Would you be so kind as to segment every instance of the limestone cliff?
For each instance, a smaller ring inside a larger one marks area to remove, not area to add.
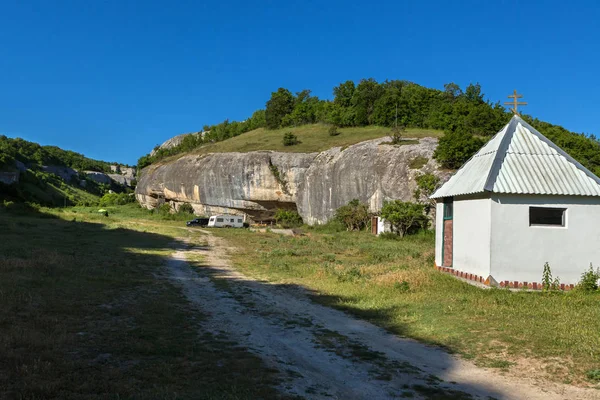
[[[344,148],[336,147],[320,153],[289,153],[266,151],[242,153],[217,153],[205,155],[186,155],[172,161],[152,165],[143,170],[136,189],[136,197],[141,204],[151,209],[168,201],[176,208],[183,202],[191,203],[197,214],[212,214],[222,212],[239,214],[246,213],[255,220],[269,220],[278,208],[296,209],[308,224],[323,223],[332,217],[337,208],[355,198],[368,202],[373,211],[380,210],[384,200],[394,199],[411,200],[416,187],[415,178],[419,173],[428,172],[440,173],[432,156],[438,140],[431,138],[421,139],[418,144],[395,146],[387,144],[389,137],[364,142]]]

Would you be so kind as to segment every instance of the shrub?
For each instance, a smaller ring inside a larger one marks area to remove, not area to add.
[[[586,375],[589,380],[595,382],[600,382],[600,369],[593,369],[595,370],[591,370],[587,371]]]
[[[392,231],[402,237],[403,237],[407,234],[413,233],[421,229],[426,229],[429,223],[429,220],[425,214],[425,205],[408,202],[403,202],[399,200],[394,200],[396,201],[385,202],[381,211],[381,217],[391,224]]]
[[[459,132],[447,132],[440,138],[438,146],[434,153],[434,158],[444,167],[452,169],[458,169],[483,146],[484,142],[482,139],[476,137],[469,133]]]
[[[275,218],[276,223],[284,228],[289,228],[299,226],[303,223],[302,219],[298,212],[294,210],[288,210],[278,209],[275,214],[274,218]]]
[[[560,285],[560,281],[559,277],[553,278],[552,274],[551,269],[547,261],[544,265],[542,280],[542,291],[554,291],[559,289]]]
[[[125,193],[107,193],[102,196],[99,202],[100,207],[110,206],[123,205],[135,202],[135,196]]]
[[[405,134],[406,130],[404,126],[396,126],[392,128],[391,133],[392,144],[396,145],[401,143],[402,139]]]
[[[361,230],[367,227],[372,215],[369,211],[368,205],[359,201],[358,199],[354,199],[346,205],[341,207],[336,210],[334,218],[345,226],[348,231]]]
[[[194,210],[191,204],[189,203],[183,203],[185,204],[181,204],[178,209],[178,213],[183,214],[193,214],[194,212]]]
[[[338,127],[335,125],[331,125],[328,130],[329,136],[336,136],[340,134],[339,130],[338,132]]]
[[[580,281],[577,286],[578,289],[588,292],[590,292],[598,290],[598,282],[600,278],[600,269],[594,270],[591,263],[589,269],[583,273]]]
[[[162,214],[170,214],[171,212],[171,207],[169,203],[165,203],[158,207],[158,212]]]
[[[286,132],[283,137],[283,142],[284,146],[290,146],[295,145],[300,143],[296,135],[291,132]]]

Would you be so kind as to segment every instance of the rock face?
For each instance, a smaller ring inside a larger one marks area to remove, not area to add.
[[[155,164],[145,168],[136,188],[136,197],[143,206],[154,208],[168,201],[175,208],[185,202],[191,203],[197,214],[211,214],[220,213],[247,214],[256,221],[271,219],[277,209],[297,209],[304,221],[310,224],[325,223],[333,216],[336,209],[356,198],[368,203],[372,211],[378,211],[386,199],[412,200],[415,187],[415,176],[425,172],[432,172],[443,176],[432,157],[438,141],[432,138],[421,139],[418,144],[395,146],[388,144],[390,138],[381,138],[360,143],[344,149],[336,147],[320,153],[287,153],[266,151],[243,153],[217,153],[200,156],[188,155],[164,164]]]
[[[204,136],[205,132],[194,132],[192,133],[188,133],[175,136],[169,139],[164,142],[159,146],[151,151],[150,154],[152,156],[156,154],[158,148],[159,149],[169,149],[177,146],[181,144],[182,143],[184,138],[189,135],[200,135]]]

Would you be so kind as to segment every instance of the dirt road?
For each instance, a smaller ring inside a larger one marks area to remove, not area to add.
[[[224,240],[203,231],[205,246],[178,246],[168,265],[169,274],[182,288],[188,299],[210,314],[209,325],[202,327],[216,334],[223,333],[262,357],[269,367],[279,370],[282,377],[281,392],[311,399],[388,399],[408,397],[415,398],[580,399],[599,399],[600,392],[555,384],[542,388],[537,386],[530,380],[504,376],[496,371],[477,367],[471,363],[453,356],[439,348],[425,345],[409,339],[399,338],[367,322],[355,319],[342,312],[313,303],[308,298],[305,290],[296,286],[271,284],[251,279],[236,271],[228,260],[228,249]],[[192,269],[186,261],[186,254],[203,255],[204,267]]]

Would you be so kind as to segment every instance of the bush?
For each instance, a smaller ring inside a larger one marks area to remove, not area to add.
[[[368,205],[359,201],[358,199],[354,199],[346,205],[341,207],[336,210],[334,218],[345,226],[348,231],[362,230],[367,227],[372,215],[369,211]]]
[[[406,130],[404,126],[394,126],[396,127],[392,128],[391,133],[392,144],[396,145],[401,143],[402,139],[405,134]]]
[[[340,134],[342,132],[339,132],[338,127],[335,125],[331,125],[328,130],[329,136],[336,136]]]
[[[169,203],[165,203],[163,204],[157,208],[158,212],[162,214],[170,214],[171,212],[171,207]]]
[[[135,202],[135,196],[131,194],[123,193],[108,193],[103,195],[99,202],[99,206],[104,207],[108,206],[112,206],[123,205]]]
[[[300,143],[296,135],[291,132],[288,132],[284,134],[283,141],[284,146],[290,146],[295,145]]]
[[[191,204],[189,203],[183,203],[185,204],[181,204],[178,209],[178,213],[183,214],[193,214],[194,212],[194,210]]]
[[[600,278],[600,269],[594,270],[591,263],[589,269],[583,273],[580,281],[577,286],[577,288],[583,291],[590,292],[598,290],[598,282]]]
[[[438,146],[434,153],[434,158],[444,167],[452,169],[458,169],[483,146],[484,142],[482,139],[476,137],[469,133],[459,132],[447,132],[440,138]]]
[[[274,217],[277,224],[284,228],[288,228],[300,226],[303,222],[301,217],[296,210],[288,210],[278,209],[276,212]]]
[[[381,211],[381,217],[391,224],[392,231],[402,237],[403,237],[407,234],[414,233],[422,229],[427,229],[429,222],[429,220],[425,214],[425,205],[396,200],[395,201],[385,202]]]

